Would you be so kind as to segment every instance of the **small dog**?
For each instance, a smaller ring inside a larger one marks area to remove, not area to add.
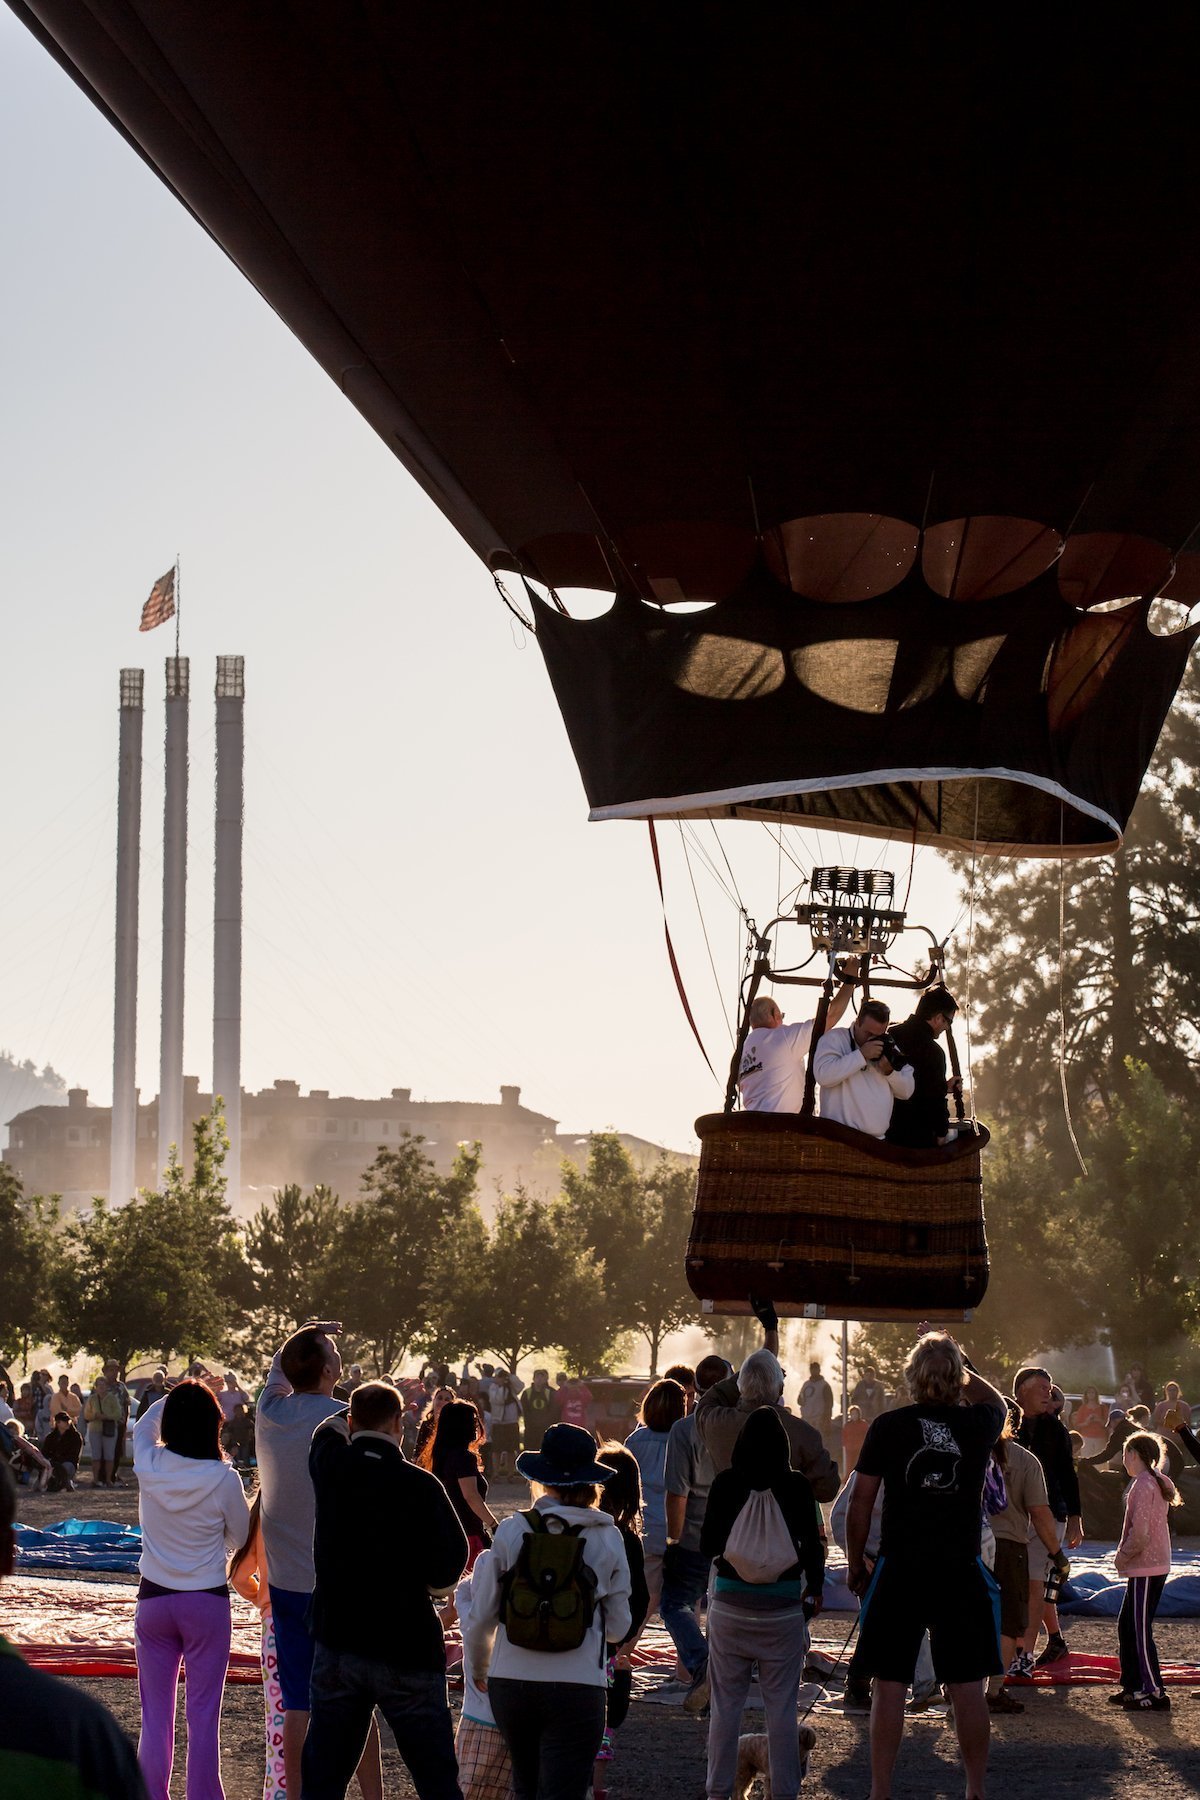
[[[767,1734],[763,1732],[742,1734],[739,1738],[734,1800],[749,1800],[756,1778],[762,1778],[762,1800],[774,1800],[770,1777]],[[810,1725],[802,1723],[798,1727],[798,1744],[801,1760],[801,1779],[807,1775],[809,1757],[815,1745],[816,1733]]]

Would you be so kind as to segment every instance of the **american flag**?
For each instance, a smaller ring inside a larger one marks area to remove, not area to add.
[[[173,567],[155,582],[148,598],[143,607],[139,630],[144,632],[154,629],[175,615],[175,587],[176,571]]]

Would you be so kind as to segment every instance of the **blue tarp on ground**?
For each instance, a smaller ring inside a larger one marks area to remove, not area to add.
[[[1111,1557],[1117,1545],[1089,1541],[1073,1555],[1068,1597],[1060,1599],[1060,1612],[1075,1617],[1107,1617],[1116,1618],[1126,1590],[1125,1580],[1116,1574]],[[1200,1551],[1174,1546],[1171,1572],[1158,1611],[1158,1618],[1200,1618]],[[845,1587],[845,1563],[838,1552],[831,1557],[824,1594],[825,1610],[833,1612],[856,1611],[858,1603]]]
[[[1079,1617],[1117,1617],[1126,1589],[1125,1579],[1117,1575],[1111,1559],[1117,1545],[1095,1543],[1089,1540],[1071,1557],[1072,1569],[1067,1591],[1059,1603],[1061,1613]],[[1173,1550],[1172,1567],[1158,1610],[1158,1618],[1190,1618],[1200,1616],[1200,1552],[1175,1546]]]
[[[68,1518],[39,1530],[19,1523],[15,1527],[18,1569],[68,1568],[89,1572],[136,1572],[141,1549],[140,1527],[102,1521]]]

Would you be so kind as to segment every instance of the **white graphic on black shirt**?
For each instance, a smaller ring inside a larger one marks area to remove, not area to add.
[[[957,1493],[959,1464],[962,1453],[959,1444],[946,1424],[923,1418],[919,1420],[923,1442],[908,1463],[905,1474],[906,1484],[911,1488],[947,1494]]]

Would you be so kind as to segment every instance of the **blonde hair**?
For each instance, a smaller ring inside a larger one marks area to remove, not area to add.
[[[956,1405],[961,1399],[965,1376],[961,1354],[955,1341],[944,1333],[930,1333],[921,1338],[910,1354],[904,1369],[904,1380],[914,1403]]]

